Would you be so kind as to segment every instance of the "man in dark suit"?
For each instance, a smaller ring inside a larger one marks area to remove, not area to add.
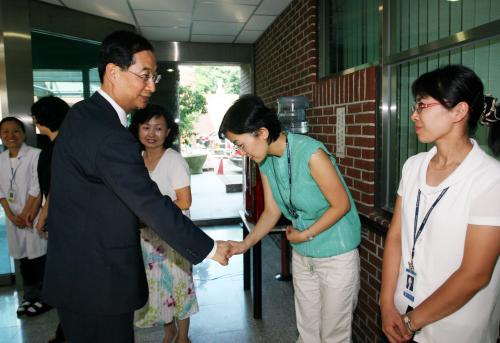
[[[137,141],[126,129],[126,114],[135,109],[145,107],[160,77],[156,72],[156,61],[151,44],[141,36],[127,31],[116,31],[103,40],[97,64],[102,86],[90,99],[79,102],[70,110],[62,126],[53,152],[50,208],[48,221],[49,241],[43,300],[57,308],[65,334],[71,343],[133,342],[133,312],[144,305],[147,300],[148,292],[139,239],[138,218],[155,231],[171,246],[195,265],[208,257],[227,265],[228,244],[221,241],[216,243],[182,214],[169,198],[162,195],[146,171]]]

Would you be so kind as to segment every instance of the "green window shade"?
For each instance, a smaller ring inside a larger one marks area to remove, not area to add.
[[[485,92],[500,98],[500,61],[498,57],[500,53],[500,39],[485,41],[481,43],[462,48],[440,53],[432,56],[418,59],[399,65],[396,74],[398,87],[396,96],[397,108],[396,114],[397,120],[398,153],[394,167],[398,169],[397,177],[399,181],[402,167],[408,157],[430,149],[431,145],[418,142],[411,116],[410,107],[415,103],[411,91],[411,84],[422,74],[448,64],[462,64],[474,70],[481,79],[485,87]],[[479,124],[474,137],[483,149],[490,152],[487,144],[488,128]],[[399,183],[395,182],[391,186],[390,193],[395,194]]]
[[[397,53],[445,38],[451,35],[500,19],[500,1],[496,0],[467,0],[455,1],[433,0],[391,0],[391,15],[394,25],[390,28],[394,38],[391,42],[391,53]]]
[[[321,70],[321,75],[325,76],[330,74],[337,73],[350,68],[378,61],[379,41],[379,0],[322,0],[320,6],[322,12],[321,27],[321,34],[323,37],[320,49],[322,58],[326,60],[323,64],[325,70]]]

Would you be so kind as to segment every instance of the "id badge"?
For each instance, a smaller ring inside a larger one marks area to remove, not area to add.
[[[11,190],[10,188],[8,192],[8,196],[7,198],[8,202],[12,203],[15,202],[16,194],[15,190],[11,188]]]
[[[415,299],[414,291],[416,286],[415,281],[416,283],[416,272],[408,268],[405,271],[405,285],[403,293],[404,297],[411,301],[413,303]]]

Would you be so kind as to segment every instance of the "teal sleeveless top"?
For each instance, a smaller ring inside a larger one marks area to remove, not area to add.
[[[290,192],[288,173],[288,162],[286,149],[281,157],[268,155],[264,161],[258,166],[260,170],[268,179],[274,199],[285,217],[292,221],[294,227],[301,231],[306,230],[321,217],[330,206],[317,184],[310,173],[309,161],[311,157],[318,149],[322,149],[329,157],[346,190],[350,203],[350,210],[331,227],[316,236],[313,240],[292,245],[295,251],[304,256],[313,257],[329,257],[339,255],[351,251],[359,245],[361,240],[360,227],[360,220],[353,200],[345,181],[339,171],[334,157],[330,154],[322,143],[308,136],[288,133],[288,140],[291,159],[292,181],[291,197],[293,204],[297,211],[298,218],[294,219],[288,211]]]

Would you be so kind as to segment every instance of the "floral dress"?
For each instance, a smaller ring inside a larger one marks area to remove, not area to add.
[[[192,266],[189,262],[166,243],[154,232],[148,228],[142,228],[141,233],[141,244],[149,290],[149,296],[147,304],[135,313],[135,325],[139,327],[151,327],[157,325],[162,325],[170,322],[175,318],[180,320],[185,319],[198,312],[198,307],[192,274]],[[155,168],[150,174],[152,180],[156,182],[162,194],[170,196],[172,201],[176,200],[175,190],[189,186],[190,180],[189,167],[180,154],[172,149],[167,149]]]

